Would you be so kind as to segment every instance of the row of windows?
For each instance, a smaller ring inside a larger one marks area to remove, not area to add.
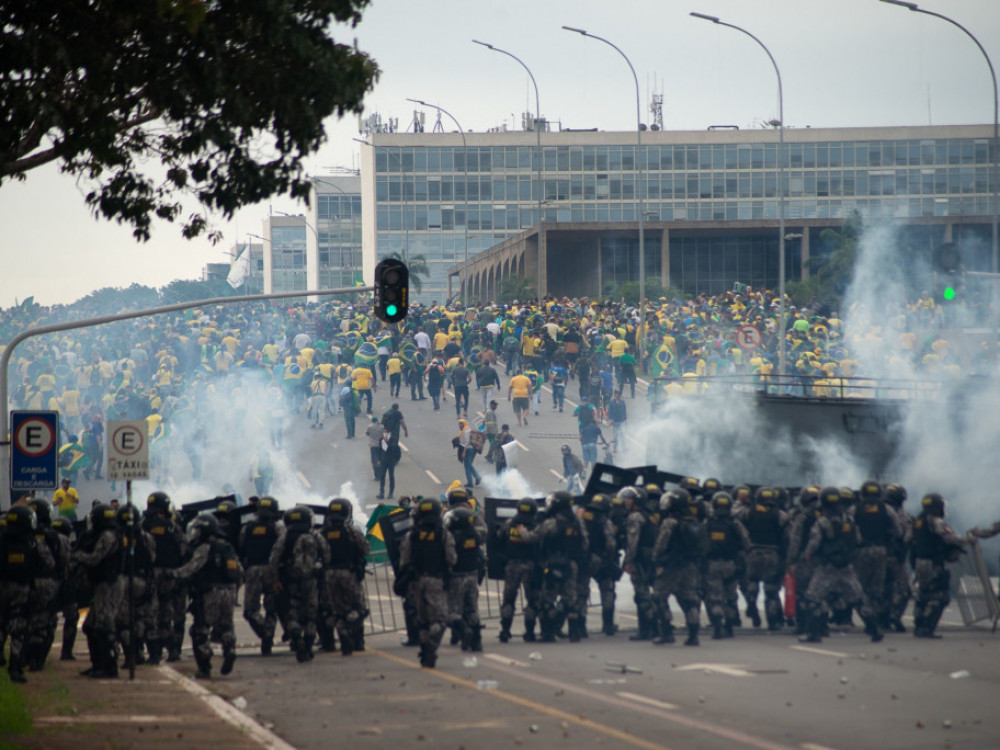
[[[381,206],[376,210],[380,248],[384,232],[464,231],[467,223],[469,231],[490,230],[507,230],[500,240],[516,232],[533,227],[537,222],[537,208],[512,205],[496,208],[477,206],[446,208],[418,205],[406,208]],[[936,198],[795,200],[786,203],[785,215],[787,219],[844,218],[857,209],[870,216],[927,217],[990,215],[990,196],[980,195],[973,198]],[[644,204],[643,212],[647,221],[668,221],[683,220],[700,221],[778,219],[780,201],[748,199],[662,203],[652,202]],[[578,204],[542,208],[545,222],[636,222],[639,214],[637,203],[604,203],[600,204]]]
[[[646,185],[646,199],[777,197],[779,190],[779,172],[742,172],[712,172],[663,175],[656,174],[630,175],[589,174],[559,179],[544,179],[541,184],[543,200],[627,200],[636,198],[637,186]],[[958,167],[937,169],[865,170],[787,170],[784,175],[783,183],[785,196],[927,195],[989,193],[990,167]],[[411,176],[405,179],[380,177],[375,191],[378,203],[509,201],[538,202],[538,181],[528,175],[512,175],[505,178],[497,177],[466,181],[460,176],[446,176],[439,179]]]
[[[639,243],[637,237],[602,237],[600,241],[600,257],[602,294],[611,294],[618,285],[638,279],[637,270],[639,266]],[[652,236],[644,239],[645,278],[660,278],[661,260],[661,242],[659,236]]]
[[[359,194],[337,195],[318,194],[316,207],[317,217],[320,221],[327,220],[333,220],[361,216],[361,198]]]
[[[989,139],[938,139],[864,142],[786,143],[785,167],[796,168],[963,165],[990,164],[993,160]],[[380,147],[375,154],[376,173],[438,173],[487,172],[506,170],[537,170],[536,148],[529,146],[494,146],[486,147]],[[779,144],[642,145],[640,153],[644,154],[643,168],[647,170],[703,170],[716,169],[778,168]],[[632,171],[636,169],[636,145],[596,145],[592,146],[543,146],[541,169],[545,171]]]

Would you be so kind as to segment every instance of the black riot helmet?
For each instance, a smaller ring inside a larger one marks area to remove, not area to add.
[[[280,512],[280,507],[278,502],[273,496],[265,495],[260,498],[257,504],[257,516],[261,519],[271,519],[279,517]]]
[[[731,493],[736,503],[744,504],[748,504],[752,497],[752,493],[750,489],[747,485],[738,485],[733,488]]]
[[[896,484],[888,484],[885,489],[885,498],[887,503],[897,508],[901,508],[907,499],[907,491],[902,485]]]
[[[170,499],[168,495],[161,491],[156,491],[147,496],[147,510],[151,512],[159,512],[169,516],[171,511],[170,504]]]
[[[546,498],[546,510],[550,513],[555,513],[568,511],[571,507],[573,499],[572,494],[566,491],[561,490],[550,492]]]
[[[238,505],[232,500],[226,499],[219,502],[213,513],[218,520],[225,523],[231,523],[235,514],[238,512]]]
[[[92,508],[89,515],[90,524],[92,529],[97,532],[101,532],[107,529],[111,529],[115,528],[116,512],[114,508],[108,504],[98,502]]]
[[[690,476],[684,476],[679,483],[680,488],[685,489],[690,495],[698,495],[701,491],[701,487],[697,478]]]
[[[475,514],[471,509],[459,507],[451,510],[445,516],[446,527],[451,530],[456,530],[464,526],[472,526],[475,522]]]
[[[33,533],[36,527],[36,517],[34,512],[28,506],[13,506],[5,513],[5,529],[17,533],[29,534]]]
[[[641,506],[643,503],[643,499],[640,495],[640,488],[633,486],[627,486],[620,489],[616,495],[616,498],[624,502],[631,501]]]
[[[50,505],[48,501],[40,498],[36,498],[29,501],[28,506],[35,514],[37,522],[37,527],[46,528],[51,525],[51,514]]]
[[[189,524],[187,530],[189,542],[193,545],[197,545],[206,541],[212,536],[217,534],[219,530],[219,525],[217,520],[213,515],[206,513],[202,513],[195,517]]]
[[[458,487],[449,491],[446,496],[449,507],[453,507],[469,502],[469,494],[464,487]]]
[[[441,518],[442,506],[441,502],[436,498],[431,497],[422,499],[417,505],[416,510],[417,519],[421,521],[438,520]]]
[[[66,537],[72,537],[74,531],[72,522],[68,519],[60,516],[58,516],[52,520],[51,526],[54,530]]]
[[[660,506],[661,510],[677,517],[683,516],[687,514],[692,497],[688,490],[682,487],[674,489],[667,493],[661,497]]]
[[[328,503],[326,519],[333,521],[341,521],[348,524],[352,519],[353,515],[353,505],[346,498],[332,498]]]
[[[644,489],[646,494],[646,507],[652,512],[656,512],[660,507],[660,501],[663,494],[663,491],[661,487],[655,483],[650,482],[646,484],[642,489]]]
[[[587,506],[590,511],[597,512],[610,512],[612,505],[612,500],[608,495],[601,493],[596,493],[591,498]]]
[[[533,498],[525,497],[518,502],[516,509],[518,515],[533,517],[536,515],[538,510],[537,503]]]
[[[881,486],[876,480],[867,480],[860,486],[859,494],[862,501],[875,501],[883,499],[883,491]]]
[[[940,493],[934,492],[925,494],[921,501],[922,511],[927,515],[943,518],[945,514],[945,502]]]
[[[767,506],[772,506],[777,504],[777,493],[773,487],[763,486],[758,488],[754,496],[754,501],[759,504]]]
[[[297,531],[307,531],[312,527],[313,521],[313,513],[311,509],[303,505],[297,505],[285,512],[284,519],[285,525],[290,529]]]
[[[733,500],[730,494],[724,491],[718,491],[713,494],[711,501],[714,514],[718,516],[726,516],[731,514]]]
[[[715,493],[722,490],[722,485],[719,479],[713,477],[711,478],[706,478],[702,483],[702,492],[710,498],[713,498]]]
[[[841,507],[841,503],[842,499],[840,491],[837,487],[827,486],[820,490],[820,501],[824,510],[835,510]]]
[[[116,513],[116,520],[120,528],[125,529],[129,529],[138,524],[138,515],[134,507],[127,504],[120,507]]]
[[[819,502],[820,492],[820,488],[815,485],[810,485],[802,488],[799,498],[799,504],[804,508],[810,508]]]

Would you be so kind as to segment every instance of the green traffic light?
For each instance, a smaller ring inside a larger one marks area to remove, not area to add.
[[[386,306],[386,314],[389,316],[394,316],[398,313],[398,308],[395,304],[390,304]]]
[[[953,300],[956,295],[955,289],[949,286],[944,289],[943,294],[943,298],[946,300]]]

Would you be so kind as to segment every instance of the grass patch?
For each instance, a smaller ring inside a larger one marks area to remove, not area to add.
[[[0,737],[6,736],[27,734],[33,731],[31,716],[28,711],[23,693],[20,687],[11,682],[5,673],[0,676]],[[12,749],[17,747],[0,739],[0,750]]]

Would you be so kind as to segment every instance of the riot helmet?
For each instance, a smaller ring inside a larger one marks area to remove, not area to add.
[[[326,519],[333,521],[341,521],[348,524],[352,519],[353,515],[353,505],[347,499],[341,498],[334,498],[329,501]]]
[[[469,495],[467,491],[464,487],[458,487],[449,491],[446,496],[449,507],[453,507],[469,501]]]
[[[887,502],[891,505],[900,509],[907,499],[907,491],[902,485],[896,484],[888,484],[885,489],[885,497]]]
[[[748,504],[752,497],[752,493],[750,489],[747,485],[738,485],[733,488],[731,493],[736,503],[744,504]]]
[[[935,492],[931,492],[924,495],[921,501],[921,505],[924,513],[928,515],[943,518],[945,513],[945,502],[940,493]]]
[[[475,521],[475,514],[470,508],[454,508],[447,513],[445,519],[447,528],[451,530],[455,530],[465,525],[473,525]]]
[[[6,522],[5,529],[9,531],[14,531],[26,534],[30,534],[36,529],[36,517],[34,512],[28,506],[13,506],[6,513],[5,518]]]
[[[639,488],[634,486],[627,486],[620,489],[616,494],[616,498],[624,502],[632,501],[633,503],[640,504],[640,499]]]
[[[668,512],[675,516],[682,516],[688,514],[688,508],[692,498],[690,492],[686,489],[682,487],[672,490],[661,497],[660,505],[661,511]]]
[[[111,506],[102,502],[97,502],[92,508],[89,515],[89,520],[92,529],[97,532],[101,532],[107,529],[115,527],[116,513],[115,509]]]
[[[417,505],[416,508],[417,519],[422,521],[431,520],[440,520],[442,509],[442,503],[436,498],[430,497],[422,499]]]
[[[560,490],[551,492],[546,496],[546,510],[550,513],[555,513],[567,511],[571,508],[573,497],[569,492]]]
[[[777,501],[777,494],[773,487],[765,486],[760,486],[754,494],[754,501],[759,504],[769,506],[776,505]]]
[[[872,501],[881,500],[883,496],[883,491],[881,486],[876,480],[867,480],[860,486],[859,495],[863,501]]]
[[[206,541],[212,536],[218,533],[219,526],[217,519],[212,515],[207,513],[202,513],[197,516],[189,523],[187,531],[189,544],[196,545]]]
[[[815,485],[810,485],[802,488],[799,498],[799,504],[805,508],[812,507],[819,501],[820,493],[820,488]]]
[[[54,530],[66,537],[71,537],[74,531],[72,522],[69,519],[59,516],[52,519],[51,525]]]
[[[536,515],[538,510],[537,503],[533,498],[525,497],[518,502],[516,509],[518,515],[522,515],[532,517]]]
[[[303,505],[297,505],[285,512],[284,521],[288,528],[298,531],[304,531],[308,530],[312,527],[313,519],[313,513],[311,509]]]
[[[278,502],[273,496],[265,495],[260,498],[257,505],[257,514],[259,518],[266,519],[277,518],[280,513],[280,507]]]
[[[837,487],[829,486],[820,489],[820,501],[824,510],[834,510],[840,507],[842,499],[840,491]]]
[[[171,511],[170,504],[170,499],[168,495],[161,491],[154,491],[147,498],[147,510],[151,512],[159,512],[169,516]]]
[[[706,478],[702,483],[702,492],[710,497],[714,497],[714,494],[722,489],[722,484],[717,478],[711,477],[713,478]]]
[[[28,506],[35,513],[38,528],[45,528],[51,526],[51,512],[49,502],[40,498],[36,498],[29,501]]]
[[[712,503],[713,512],[717,515],[721,516],[730,514],[732,509],[733,500],[730,494],[724,491],[718,491],[713,494],[711,501]]]
[[[610,512],[612,505],[612,500],[608,495],[601,493],[596,493],[591,498],[587,506],[590,511],[597,512]]]

